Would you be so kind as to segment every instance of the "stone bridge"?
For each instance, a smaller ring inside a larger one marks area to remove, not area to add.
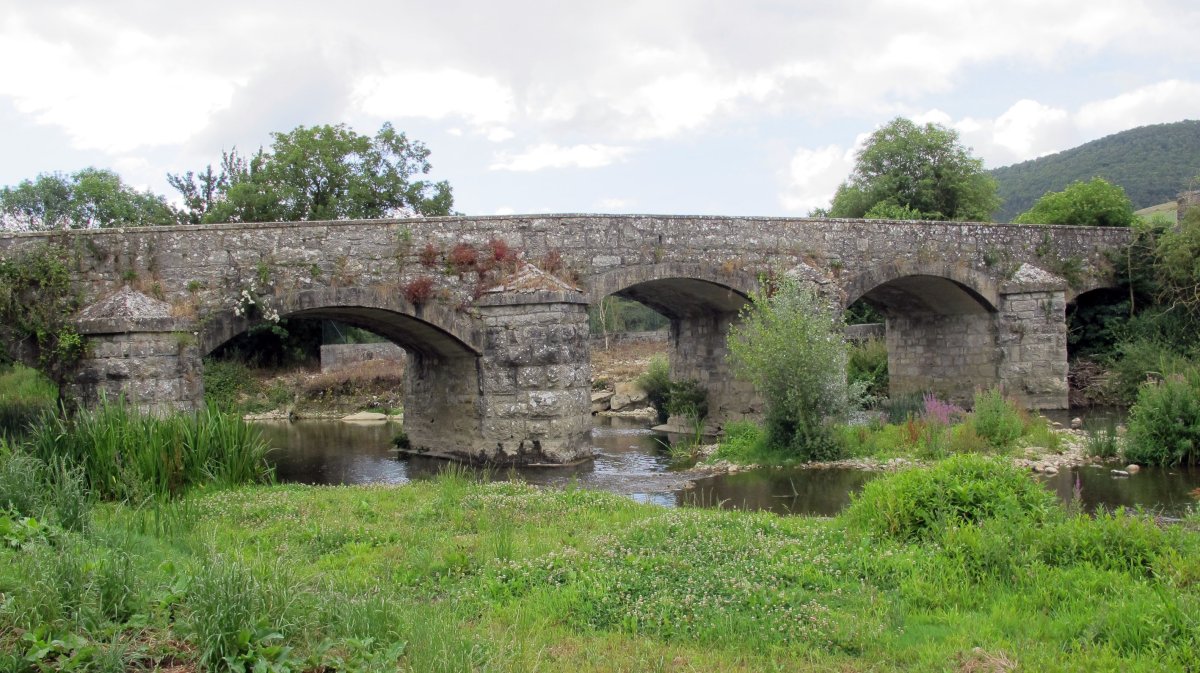
[[[566,463],[589,458],[590,396],[587,307],[612,294],[636,299],[670,318],[671,377],[696,380],[709,391],[711,427],[758,413],[755,392],[732,377],[725,358],[727,329],[763,279],[789,273],[816,285],[846,306],[861,298],[884,313],[892,392],[931,390],[955,400],[969,399],[975,388],[999,385],[1032,409],[1067,406],[1066,306],[1080,294],[1113,284],[1108,254],[1129,243],[1128,230],[1054,226],[733,217],[544,215],[193,226],[0,236],[0,256],[52,241],[64,248],[88,301],[77,319],[91,346],[72,387],[84,403],[121,392],[144,409],[193,408],[202,400],[201,357],[258,322],[279,316],[334,319],[373,330],[405,348],[410,356],[405,395],[405,427],[414,449],[434,455],[509,463]]]

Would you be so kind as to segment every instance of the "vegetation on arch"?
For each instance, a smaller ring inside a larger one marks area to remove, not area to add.
[[[79,291],[72,283],[70,265],[73,260],[72,253],[63,246],[51,243],[0,258],[0,364],[16,361],[35,366],[57,384],[61,384],[85,351],[85,339],[77,331],[71,319],[83,303]]]
[[[358,219],[420,215],[449,215],[453,205],[452,189],[446,181],[434,183],[415,178],[430,172],[429,151],[420,141],[413,141],[386,122],[374,136],[360,135],[343,124],[298,127],[288,132],[274,132],[271,147],[246,157],[234,149],[223,154],[216,170],[211,164],[202,171],[168,175],[168,181],[184,200],[183,220],[194,223],[288,221]]]
[[[857,154],[855,166],[849,178],[838,187],[828,213],[830,217],[860,218],[987,221],[1000,204],[994,180],[984,172],[982,160],[971,155],[970,150],[961,144],[957,132],[938,124],[928,123],[922,126],[904,118],[896,118],[873,133]]]
[[[1122,227],[1129,226],[1134,222],[1133,206],[1123,188],[1098,176],[1086,182],[1076,181],[1061,191],[1047,193],[1037,200],[1031,209],[1017,216],[1012,222],[1019,224],[1043,224]]]

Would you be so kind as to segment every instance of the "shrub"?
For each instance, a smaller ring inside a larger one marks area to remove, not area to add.
[[[206,402],[225,412],[233,412],[239,409],[242,399],[257,393],[258,384],[245,363],[235,359],[217,359],[209,358],[204,360],[203,374],[205,398]]]
[[[1157,338],[1139,337],[1117,343],[1114,355],[1109,360],[1110,376],[1106,386],[1107,392],[1122,403],[1131,404],[1137,400],[1139,388],[1146,382],[1187,368],[1190,360],[1170,345]]]
[[[1137,401],[1130,411],[1126,451],[1126,458],[1133,462],[1151,465],[1200,465],[1200,368],[1191,367],[1180,373],[1169,375],[1160,382],[1143,385],[1139,390]]]
[[[650,361],[646,372],[638,377],[637,383],[647,394],[648,399],[655,409],[658,415],[658,422],[664,422],[669,414],[667,407],[671,388],[669,364],[667,357],[663,355],[655,355]]]
[[[403,296],[409,303],[420,306],[426,303],[433,297],[433,279],[427,276],[421,276],[414,279],[403,286],[401,290]]]
[[[452,248],[447,258],[448,262],[455,272],[462,274],[476,266],[478,259],[478,252],[473,246],[467,243],[459,243]]]
[[[976,392],[974,399],[974,407],[971,418],[971,423],[978,434],[987,441],[990,446],[997,449],[1010,448],[1023,433],[1024,422],[1018,408],[997,389]]]
[[[419,260],[422,265],[427,268],[437,268],[441,255],[440,250],[431,243],[427,243],[419,254]]]
[[[867,532],[889,536],[904,541],[936,538],[949,526],[977,523],[995,517],[1008,517],[1041,521],[1052,509],[1055,496],[1009,463],[981,456],[954,456],[928,469],[913,469],[871,481],[853,500],[844,517],[851,525]]]
[[[669,415],[676,415],[694,419],[705,419],[708,414],[708,391],[694,380],[672,382],[669,387],[666,404],[666,410]]]
[[[863,391],[868,400],[880,399],[887,396],[889,383],[887,344],[881,339],[873,338],[848,345],[847,378],[852,387],[857,386]]]
[[[838,457],[840,448],[831,431],[830,423],[845,414],[849,406],[846,366],[847,357],[841,311],[834,311],[829,302],[791,278],[784,278],[774,285],[775,293],[759,292],[742,312],[741,321],[730,329],[728,340],[730,356],[736,372],[751,381],[763,396],[766,404],[765,419],[769,443],[787,449],[801,460],[826,460]]]

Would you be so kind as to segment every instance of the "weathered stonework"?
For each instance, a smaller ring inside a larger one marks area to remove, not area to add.
[[[118,296],[130,276],[165,300],[149,314],[81,319],[92,346],[91,357],[82,364],[76,386],[85,402],[118,390],[146,409],[190,408],[201,400],[200,358],[265,315],[336,319],[370,329],[399,344],[408,354],[406,428],[415,450],[455,457],[510,462],[570,462],[587,456],[589,395],[586,307],[613,293],[643,302],[669,317],[672,376],[696,380],[709,389],[711,426],[758,413],[754,391],[730,375],[724,352],[727,329],[762,279],[790,271],[818,284],[845,306],[861,298],[884,312],[893,390],[935,390],[964,400],[978,387],[1001,385],[1030,407],[1066,406],[1065,305],[1078,294],[1113,283],[1107,254],[1129,244],[1129,231],[1113,228],[778,218],[559,215],[425,218],[398,220],[218,225],[72,232],[52,238],[72,250],[76,278],[92,303]],[[523,264],[508,276],[478,268],[451,269],[444,252],[464,243],[486,253],[492,240],[504,242],[527,262],[559,265],[561,275],[578,279],[579,289]],[[0,235],[0,254],[52,240],[48,234]],[[237,311],[243,292],[255,297],[256,318]],[[431,264],[421,256],[427,248],[443,253]]]
[[[80,363],[76,374],[65,392],[87,406],[95,406],[105,399],[115,401],[123,397],[142,412],[158,414],[198,408],[203,398],[202,366],[193,323],[188,320],[171,317],[168,304],[125,289],[104,300],[86,308],[80,313],[79,330],[87,339],[87,353]]]

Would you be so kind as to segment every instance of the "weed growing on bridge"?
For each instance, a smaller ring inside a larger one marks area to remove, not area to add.
[[[0,363],[16,360],[35,365],[53,381],[60,382],[85,352],[85,342],[74,326],[71,318],[81,306],[81,296],[71,279],[72,252],[61,245],[48,244],[7,257],[0,257]]]

